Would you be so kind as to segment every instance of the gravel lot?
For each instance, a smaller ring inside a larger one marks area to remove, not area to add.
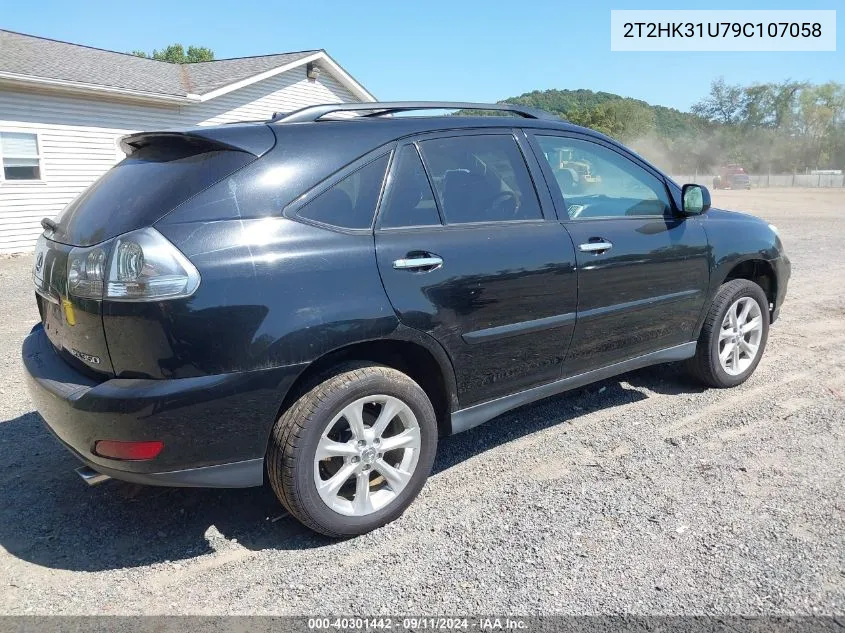
[[[336,543],[314,535],[285,516],[269,492],[161,489],[111,482],[90,490],[71,472],[77,463],[44,429],[25,392],[18,348],[37,317],[27,256],[0,259],[2,293],[0,419],[0,613],[79,614],[355,614],[440,613],[845,614],[845,256],[845,190],[788,190],[714,192],[714,205],[757,213],[779,227],[794,265],[789,295],[758,371],[745,385],[730,391],[703,390],[681,377],[676,366],[654,367],[515,411],[464,435],[442,441],[434,473],[418,499],[399,521],[364,537]]]

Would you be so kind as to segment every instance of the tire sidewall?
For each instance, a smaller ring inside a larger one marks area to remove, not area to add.
[[[758,285],[749,281],[729,294],[726,299],[726,303],[719,312],[709,342],[709,350],[710,362],[717,380],[725,387],[732,387],[740,384],[747,380],[756,369],[763,356],[767,342],[769,329],[769,315],[768,302],[764,292]],[[728,311],[735,302],[744,297],[753,298],[760,308],[763,324],[761,338],[757,354],[749,367],[740,374],[732,375],[725,371],[719,359],[719,333],[724,319]]]
[[[370,531],[398,518],[421,490],[432,468],[436,452],[437,426],[434,410],[423,390],[413,380],[396,371],[397,381],[380,372],[373,372],[363,378],[350,380],[329,392],[306,425],[302,444],[295,453],[293,469],[296,489],[308,513],[315,522],[341,535],[355,535]],[[346,406],[357,400],[375,394],[383,394],[395,397],[407,404],[415,415],[420,428],[421,445],[416,467],[411,479],[399,495],[387,506],[376,512],[362,517],[349,516],[338,513],[327,506],[318,492],[314,479],[314,459],[318,443],[330,420]]]

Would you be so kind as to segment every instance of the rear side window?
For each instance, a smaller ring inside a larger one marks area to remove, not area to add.
[[[354,229],[365,229],[371,227],[379,195],[381,191],[389,156],[387,154],[362,167],[320,194],[313,200],[297,211],[297,215],[306,219],[338,227]]]
[[[515,139],[509,135],[473,135],[430,140],[420,143],[422,152],[444,214],[444,219],[448,224],[480,222],[534,220],[542,218],[539,202],[524,159]]]
[[[400,150],[389,186],[381,203],[381,220],[380,224],[381,228],[440,225],[440,219],[432,190],[415,145],[407,145]]]

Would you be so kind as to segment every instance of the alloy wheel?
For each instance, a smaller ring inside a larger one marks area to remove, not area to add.
[[[718,345],[720,364],[724,371],[730,375],[735,376],[741,374],[751,366],[758,353],[763,332],[763,316],[759,304],[752,297],[742,297],[733,303],[728,310],[724,318],[720,329]]]
[[[319,440],[314,459],[314,481],[320,497],[332,510],[347,516],[364,516],[380,510],[395,500],[412,478],[419,457],[421,445],[420,428],[416,417],[408,405],[396,397],[379,394],[358,399],[346,406],[329,422]]]

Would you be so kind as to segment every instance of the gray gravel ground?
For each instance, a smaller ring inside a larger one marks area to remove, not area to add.
[[[715,193],[717,205],[751,211],[778,225],[794,264],[789,296],[758,371],[745,385],[729,391],[703,390],[682,378],[676,365],[651,368],[515,411],[471,432],[442,441],[433,476],[409,511],[399,521],[364,537],[335,543],[312,534],[287,517],[266,490],[213,491],[146,488],[114,481],[90,490],[71,472],[77,464],[44,430],[24,390],[18,346],[37,316],[30,284],[30,257],[0,259],[2,297],[0,419],[0,613],[83,614],[217,614],[436,613],[841,614],[845,611],[845,355],[845,190],[758,190]]]

